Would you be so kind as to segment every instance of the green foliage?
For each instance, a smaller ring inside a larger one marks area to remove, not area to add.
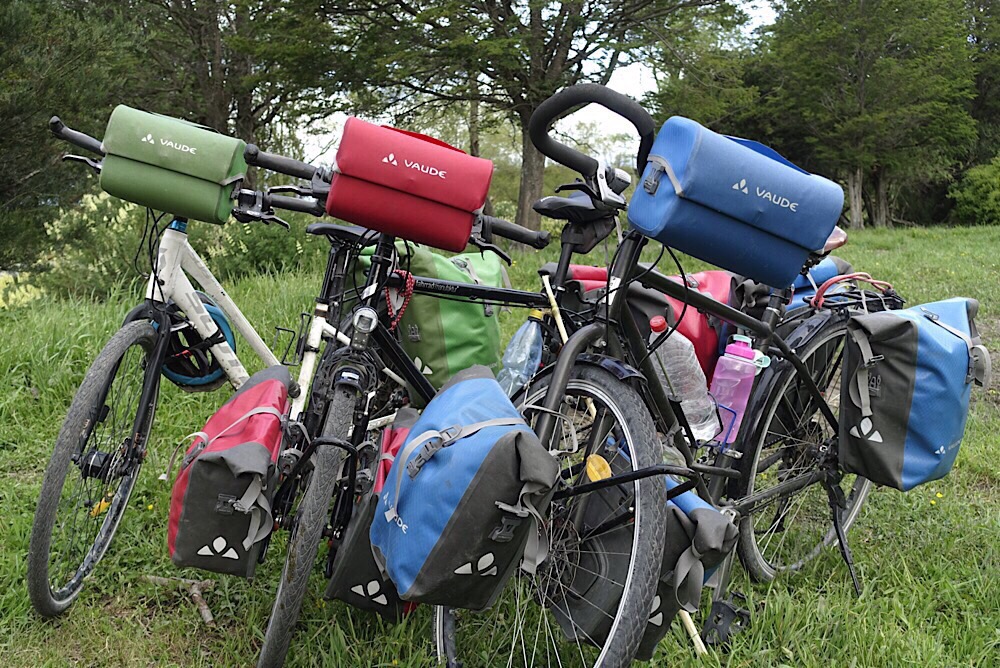
[[[59,165],[59,153],[70,148],[52,139],[46,127],[50,116],[58,114],[77,129],[98,134],[111,108],[127,88],[130,75],[122,57],[134,42],[135,33],[118,12],[76,11],[76,2],[13,0],[0,3],[0,117],[3,121],[3,157],[0,168],[0,268],[11,269],[32,265],[45,243],[44,224],[61,207],[75,201],[86,188],[85,170]]]
[[[144,234],[147,224],[152,222],[143,208],[103,194],[84,196],[79,206],[68,209],[45,227],[51,250],[43,259],[46,270],[34,276],[32,280],[50,296],[102,298],[121,292],[134,293],[144,281],[150,266],[149,236]],[[273,224],[269,226],[232,223],[221,226],[192,222],[188,228],[191,244],[208,264],[218,279],[224,280],[259,272],[287,271],[322,265],[326,248],[324,241],[307,235],[304,230],[307,221],[294,214],[290,216],[291,230]],[[170,218],[163,217],[159,223],[160,230],[165,227]]]
[[[0,497],[5,513],[0,533],[0,629],[0,660],[6,666],[241,666],[254,664],[280,577],[287,532],[279,532],[253,582],[173,567],[165,547],[170,486],[158,481],[175,446],[205,422],[230,393],[187,394],[165,383],[144,469],[116,539],[71,610],[55,624],[39,619],[30,609],[24,579],[29,533],[44,468],[70,400],[91,361],[134,303],[135,294],[114,294],[108,302],[47,300],[0,314],[0,432]],[[975,392],[966,435],[954,472],[947,478],[909,493],[875,489],[850,534],[850,542],[866,593],[857,599],[834,544],[799,572],[786,574],[771,585],[750,583],[736,565],[734,588],[749,595],[753,619],[748,631],[734,636],[730,650],[697,659],[677,620],[650,666],[776,666],[895,668],[902,666],[995,666],[1000,560],[1000,483],[999,396],[995,389]],[[891,281],[914,304],[964,293],[981,301],[980,327],[987,346],[995,351],[1000,343],[996,304],[1000,303],[1000,228],[875,230],[854,234],[842,254],[858,268]],[[429,606],[422,606],[402,624],[392,625],[340,603],[324,601],[320,554],[286,666],[428,666],[433,664]],[[309,310],[322,274],[315,271],[246,277],[227,287],[267,342],[272,325],[293,326],[300,311]],[[210,578],[216,585],[204,596],[217,621],[214,626],[204,626],[186,591],[149,584],[144,575]],[[552,246],[543,253],[518,253],[510,275],[516,288],[537,289],[536,267],[557,257]],[[525,316],[524,310],[513,311],[508,337]],[[704,624],[708,603],[704,600],[694,622]],[[601,249],[580,261],[602,262]],[[251,361],[240,341],[241,358]]]
[[[976,225],[1000,225],[1000,156],[997,156],[989,163],[971,168],[964,175],[961,180],[950,188],[949,195],[955,202],[953,213],[955,221],[961,224]]]

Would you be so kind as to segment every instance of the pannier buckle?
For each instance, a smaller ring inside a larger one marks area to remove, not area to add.
[[[643,187],[646,192],[651,195],[654,195],[658,188],[662,173],[665,171],[662,166],[658,164],[654,164],[653,168],[647,178],[643,182]]]
[[[514,537],[514,530],[521,524],[522,519],[518,517],[503,516],[501,519],[501,525],[494,528],[490,535],[490,539],[496,542],[503,543],[510,542]]]
[[[869,369],[873,367],[880,362],[884,360],[884,355],[876,355],[871,358],[867,360],[863,363],[864,368]]]
[[[219,494],[217,500],[217,504],[215,509],[216,513],[224,515],[232,515],[237,501],[237,497],[231,495]]]
[[[432,458],[435,453],[447,445],[446,441],[436,437],[424,445],[412,460],[407,463],[407,471],[410,478],[414,478],[425,464]]]

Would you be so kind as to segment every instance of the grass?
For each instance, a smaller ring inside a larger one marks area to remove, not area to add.
[[[28,538],[42,473],[66,409],[89,364],[137,296],[118,293],[106,302],[37,300],[29,306],[0,311],[0,509],[0,666],[127,665],[233,666],[253,665],[270,610],[283,555],[281,539],[253,582],[175,569],[168,559],[165,540],[169,486],[157,480],[174,446],[205,422],[227,393],[187,394],[165,385],[151,453],[116,541],[74,607],[58,621],[43,621],[31,611],[24,583]],[[736,638],[731,651],[696,661],[676,621],[652,665],[747,666],[987,666],[1000,664],[1000,474],[995,463],[1000,459],[1000,396],[995,389],[975,392],[965,443],[952,476],[906,494],[882,489],[873,494],[850,536],[866,593],[856,600],[848,576],[835,550],[829,550],[803,571],[769,586],[753,585],[738,575],[733,586],[747,594],[754,612],[752,629]],[[957,295],[976,297],[982,304],[979,321],[988,346],[996,353],[1000,326],[1000,228],[934,229],[858,232],[841,254],[857,267],[894,283],[911,304]],[[317,570],[287,666],[417,666],[431,664],[430,611],[425,606],[405,623],[394,627],[364,613],[321,600],[321,575]],[[300,311],[308,309],[320,277],[313,272],[250,277],[229,287],[267,340],[274,325],[292,326]],[[206,628],[184,593],[144,582],[143,574],[213,579],[217,584],[205,597],[218,622]],[[536,267],[555,256],[550,248],[545,254],[518,254],[510,273],[515,286],[534,287]],[[508,337],[525,315],[517,311],[504,317]],[[598,248],[592,261],[601,262],[605,254]]]

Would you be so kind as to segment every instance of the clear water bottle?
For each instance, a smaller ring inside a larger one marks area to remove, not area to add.
[[[740,335],[733,335],[733,342],[726,347],[724,356],[720,358],[714,371],[711,392],[719,406],[719,412],[722,419],[722,429],[719,442],[727,444],[733,443],[737,437],[758,368],[765,364],[755,364],[755,352],[752,347],[752,340],[748,337]]]
[[[708,392],[706,378],[695,353],[694,347],[690,340],[678,331],[674,331],[654,352],[655,366],[661,383],[668,392],[681,399],[681,407],[696,440],[706,443],[719,433],[720,425],[715,404]],[[655,316],[650,320],[651,334],[651,342],[667,329],[665,317]]]
[[[528,318],[515,333],[504,353],[502,360],[502,367],[497,376],[497,380],[508,396],[513,396],[537,371],[541,362],[543,340],[541,322],[544,315],[542,311],[533,308]]]

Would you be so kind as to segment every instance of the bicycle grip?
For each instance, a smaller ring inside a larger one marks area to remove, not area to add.
[[[548,133],[549,126],[566,111],[590,103],[598,104],[630,121],[639,133],[640,145],[637,155],[637,171],[642,174],[655,134],[655,125],[653,119],[643,107],[630,98],[607,87],[595,84],[578,84],[563,89],[550,97],[537,107],[529,121],[529,136],[538,150],[548,157],[586,176],[596,175],[598,164],[595,159],[553,139]]]
[[[49,129],[55,136],[79,147],[103,156],[105,155],[100,141],[84,133],[72,129],[66,126],[58,116],[53,116],[49,122]]]
[[[323,203],[316,200],[306,200],[293,197],[288,197],[277,195],[270,195],[267,200],[272,207],[293,211],[311,214],[317,216],[323,215],[324,211]]]
[[[502,219],[490,216],[482,215],[483,224],[494,234],[516,242],[522,243],[537,249],[543,249],[551,242],[551,234],[545,230],[535,231]]]
[[[254,144],[248,144],[244,151],[244,158],[248,165],[257,166],[268,170],[303,179],[312,180],[317,168],[304,162],[283,156],[262,151]]]

